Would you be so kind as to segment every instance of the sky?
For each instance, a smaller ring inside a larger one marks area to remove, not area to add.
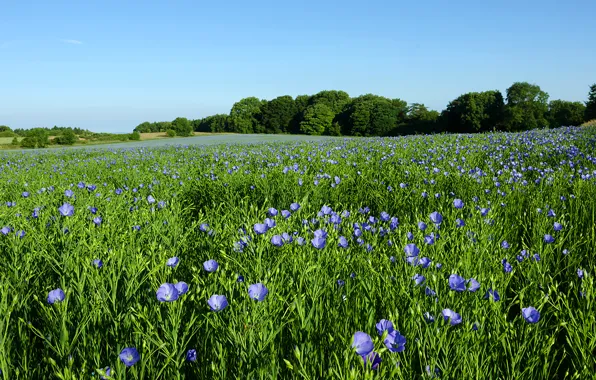
[[[591,84],[596,83],[596,24],[593,20],[596,4],[595,0],[503,0],[499,1],[445,0],[410,1],[380,0],[225,1],[154,1],[150,2],[116,1],[41,1],[1,0],[0,8],[0,124],[16,128],[71,126],[99,132],[129,132],[141,122],[172,120],[179,116],[195,119],[218,113],[228,113],[234,102],[249,96],[270,99],[283,95],[313,94],[323,90],[344,90],[354,97],[368,93],[419,103],[440,111],[454,98],[471,91],[500,90],[503,94],[512,83],[520,80],[537,84],[554,99],[585,101]]]

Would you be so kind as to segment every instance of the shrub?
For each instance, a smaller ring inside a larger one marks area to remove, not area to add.
[[[130,135],[129,139],[131,140],[138,141],[141,139],[141,136],[139,132],[137,131],[133,131]]]
[[[176,131],[172,129],[168,129],[166,132],[166,135],[169,137],[175,137],[176,135]]]

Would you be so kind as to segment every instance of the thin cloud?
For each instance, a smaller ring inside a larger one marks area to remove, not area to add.
[[[63,39],[62,42],[70,44],[74,44],[78,45],[83,44],[83,42],[78,40],[72,39]]]

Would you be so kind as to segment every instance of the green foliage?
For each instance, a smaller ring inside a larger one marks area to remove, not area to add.
[[[584,121],[588,121],[591,120],[596,119],[596,84],[594,84],[590,86],[590,91],[588,95],[588,99],[586,103],[584,104],[586,105],[584,117]]]
[[[177,136],[184,137],[191,136],[193,131],[192,125],[191,124],[187,118],[181,117],[177,117],[171,124],[171,128],[169,129],[172,129],[176,132]]]
[[[303,119],[300,125],[300,131],[305,134],[310,135],[322,135],[332,127],[334,117],[334,113],[328,106],[321,102],[322,103],[315,103],[307,107],[304,113]]]
[[[193,121],[193,127],[194,131],[198,132],[211,133],[217,133],[230,132],[229,115],[225,114],[216,114],[205,118]]]
[[[509,131],[520,131],[546,127],[549,123],[546,119],[546,114],[548,110],[548,94],[540,89],[538,85],[527,83],[529,82],[517,82],[507,89],[507,105],[505,109],[504,128]]]
[[[5,130],[5,131],[0,132],[0,137],[11,137],[15,136],[15,133],[13,131],[9,130]]]
[[[469,133],[490,131],[501,125],[504,119],[504,110],[505,106],[502,94],[496,91],[474,92],[464,94],[449,103],[447,107],[441,114],[442,122],[448,127],[447,132],[460,133]]]
[[[12,132],[12,129],[9,127],[5,125],[0,125],[0,133],[5,132]]]
[[[15,136],[12,141],[11,144],[11,145],[16,146],[20,145],[18,137]]]
[[[237,133],[258,133],[262,131],[262,127],[259,123],[261,114],[262,101],[256,97],[247,97],[234,104],[230,112],[230,130]]]
[[[286,95],[278,97],[264,104],[261,108],[261,123],[264,127],[266,133],[289,133],[292,129],[292,121],[298,110],[296,103],[291,96]]]
[[[137,131],[133,131],[130,136],[130,140],[136,141],[140,141],[141,140],[141,136],[139,132]]]
[[[554,100],[549,103],[549,109],[546,116],[547,119],[551,128],[556,128],[564,126],[578,126],[582,124],[584,120],[585,108],[584,104],[580,102],[574,102],[559,100]]]
[[[164,132],[167,130],[172,128],[172,122],[167,121],[159,122],[155,122],[151,123],[146,121],[142,123],[135,127],[133,131],[136,131],[140,133],[151,133]]]
[[[61,135],[55,137],[54,139],[54,143],[61,145],[71,145],[75,144],[78,140],[78,136],[75,134],[73,130],[69,128],[61,133]]]
[[[176,131],[172,129],[170,129],[166,131],[167,138],[168,137],[175,137],[176,135]]]
[[[20,143],[21,147],[28,148],[43,148],[49,146],[49,138],[47,129],[41,128],[35,128],[27,131],[26,136]]]

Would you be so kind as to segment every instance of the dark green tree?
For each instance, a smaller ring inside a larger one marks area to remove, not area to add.
[[[509,131],[519,131],[545,127],[549,124],[545,117],[548,110],[548,100],[549,96],[546,92],[542,91],[538,85],[527,83],[529,82],[516,82],[507,89],[507,105],[505,109],[504,128]]]
[[[301,134],[300,125],[303,120],[304,113],[311,102],[312,96],[308,95],[298,95],[295,99],[296,112],[290,123],[290,134]]]
[[[292,129],[291,123],[298,111],[295,100],[291,96],[285,95],[286,96],[281,96],[265,103],[261,108],[261,121],[266,133],[290,133]]]
[[[470,133],[488,131],[493,129],[502,124],[504,116],[504,109],[505,107],[503,97],[500,91],[473,92],[464,94],[449,103],[446,109],[442,112],[441,117],[445,130],[449,132],[458,133]]]
[[[588,96],[588,100],[585,104],[586,106],[584,116],[584,121],[588,121],[596,119],[596,84],[592,84],[594,85],[590,86],[590,91]]]
[[[582,124],[584,120],[584,116],[586,107],[580,102],[573,102],[561,100],[554,100],[549,103],[549,108],[546,117],[551,128],[556,128],[564,126],[578,126]]]
[[[326,105],[322,103],[315,103],[315,104],[308,106],[304,113],[303,119],[300,125],[300,131],[305,134],[312,135],[322,135],[332,127],[333,120],[335,115],[331,109]]]
[[[54,138],[54,142],[57,144],[62,145],[71,145],[75,144],[78,140],[79,138],[71,128],[68,128],[59,135]]]
[[[193,129],[191,124],[187,118],[181,117],[177,117],[171,124],[171,129],[173,129],[176,133],[176,135],[183,137],[191,136],[193,131]]]
[[[237,133],[254,133],[260,131],[262,128],[259,123],[261,115],[261,111],[262,101],[256,97],[247,97],[234,104],[230,112],[230,130]]]

